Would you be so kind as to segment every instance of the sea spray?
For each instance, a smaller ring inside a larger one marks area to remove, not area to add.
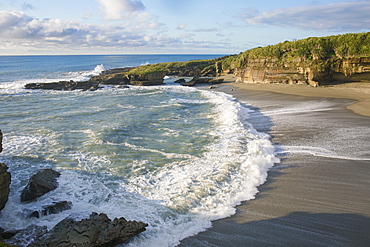
[[[6,82],[1,83],[0,88],[2,106],[0,110],[0,126],[4,133],[4,150],[0,157],[0,161],[9,165],[12,175],[11,194],[9,200],[0,217],[1,226],[6,229],[18,229],[32,224],[45,225],[49,228],[71,214],[80,218],[94,211],[108,214],[110,218],[123,217],[129,220],[138,220],[149,223],[147,230],[131,241],[129,246],[176,246],[180,240],[211,227],[212,221],[235,213],[235,206],[242,201],[254,198],[258,186],[266,180],[268,170],[277,160],[274,156],[274,149],[267,134],[257,132],[248,122],[250,110],[227,94],[172,85],[174,78],[165,78],[169,86],[145,87],[132,87],[120,90],[110,87],[93,92],[75,92],[26,90],[21,86],[28,82],[40,82],[58,79],[69,80],[84,79],[102,70],[101,65],[93,65],[88,69],[53,73],[46,76]],[[58,188],[28,204],[20,203],[20,192],[31,175],[44,168],[53,168],[61,172]],[[36,219],[26,217],[26,209],[37,209],[46,204],[61,200],[70,201],[74,204],[70,210]]]
[[[147,231],[131,242],[131,246],[146,246],[150,243],[160,246],[175,246],[182,239],[210,227],[212,220],[227,217],[235,212],[234,206],[242,201],[252,199],[257,192],[257,186],[265,181],[268,169],[277,161],[274,155],[274,149],[267,134],[257,132],[247,121],[250,110],[226,94],[175,86],[164,86],[160,87],[134,87],[124,90],[108,89],[96,92],[45,92],[27,95],[28,99],[22,98],[25,102],[39,101],[40,106],[31,108],[32,112],[37,112],[47,105],[49,109],[41,115],[28,115],[27,121],[18,121],[14,129],[5,140],[6,145],[2,159],[13,165],[11,170],[14,175],[13,193],[1,219],[2,225],[8,228],[17,228],[29,224],[46,225],[50,228],[69,214],[94,211],[107,213],[111,218],[123,216],[130,220],[138,220],[149,223]],[[19,204],[18,195],[28,176],[44,167],[55,167],[61,172],[60,187],[28,205]],[[26,219],[23,212],[28,207],[36,208],[54,200],[63,200],[72,201],[73,205],[72,209],[57,215],[53,215],[37,219]],[[20,120],[22,113],[15,105],[9,104],[7,112],[14,112],[8,116],[11,121]]]

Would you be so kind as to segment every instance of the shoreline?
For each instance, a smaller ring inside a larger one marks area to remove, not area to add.
[[[282,94],[301,96],[310,97],[319,97],[341,99],[347,99],[353,100],[355,101],[351,104],[346,107],[351,110],[355,113],[359,114],[363,116],[370,116],[370,83],[345,83],[334,85],[328,86],[314,87],[303,85],[277,84],[251,83],[236,83],[236,77],[232,75],[228,75],[220,77],[225,79],[223,85],[230,85],[234,87],[246,90],[260,91],[271,92]]]
[[[211,228],[194,236],[182,240],[180,246],[332,246],[367,246],[370,241],[370,197],[370,182],[368,178],[370,174],[370,144],[367,137],[370,133],[369,102],[365,97],[369,91],[366,89],[357,94],[355,89],[348,90],[342,85],[335,87],[324,87],[315,88],[298,85],[256,84],[247,84],[231,82],[233,78],[229,78],[222,84],[213,89],[233,95],[236,99],[255,111],[248,119],[257,130],[270,134],[281,162],[275,165],[268,173],[267,181],[258,188],[259,192],[253,200],[242,202],[236,209],[236,214],[224,219],[214,221]]]

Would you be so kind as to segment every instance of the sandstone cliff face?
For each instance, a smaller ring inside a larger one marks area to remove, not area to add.
[[[302,84],[314,86],[326,85],[341,82],[356,82],[354,81],[370,82],[370,57],[364,58],[354,58],[338,59],[340,58],[324,60],[316,59],[312,61],[306,61],[299,58],[292,60],[280,61],[276,59],[249,59],[243,68],[234,68],[234,73],[238,78],[238,82],[253,83],[274,83],[297,84]]]

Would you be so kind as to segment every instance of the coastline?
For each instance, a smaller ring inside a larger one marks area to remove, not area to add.
[[[311,97],[320,97],[342,99],[349,99],[354,101],[346,107],[351,110],[355,113],[365,116],[370,116],[370,83],[344,83],[335,85],[319,87],[314,87],[303,85],[275,84],[253,83],[236,83],[236,77],[232,75],[226,75],[228,76],[223,76],[225,83],[234,87],[239,88],[245,90],[262,91],[283,94],[300,96]]]
[[[370,134],[370,115],[369,88],[356,87],[349,90],[345,84],[334,87],[314,88],[300,85],[256,84],[232,83],[233,78],[229,77],[224,84],[217,86],[214,90],[221,91],[232,95],[239,101],[249,105],[254,111],[249,120],[257,130],[269,133],[282,161],[269,171],[266,183],[259,187],[259,192],[254,200],[243,202],[236,209],[236,214],[228,218],[214,221],[212,228],[195,236],[183,240],[179,246],[367,246],[370,242],[370,197],[370,182],[368,178],[370,174],[370,145],[366,137]]]

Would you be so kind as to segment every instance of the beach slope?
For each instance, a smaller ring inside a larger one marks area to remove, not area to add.
[[[227,83],[214,89],[230,94],[254,111],[248,120],[257,130],[269,133],[276,148],[276,155],[282,160],[269,173],[268,181],[259,188],[259,192],[254,200],[244,202],[236,208],[236,214],[228,218],[213,222],[212,228],[195,236],[183,240],[180,246],[370,246],[370,140],[370,110],[368,96],[369,88],[359,86],[349,89],[346,84],[336,87],[318,88],[296,85],[284,85]]]

